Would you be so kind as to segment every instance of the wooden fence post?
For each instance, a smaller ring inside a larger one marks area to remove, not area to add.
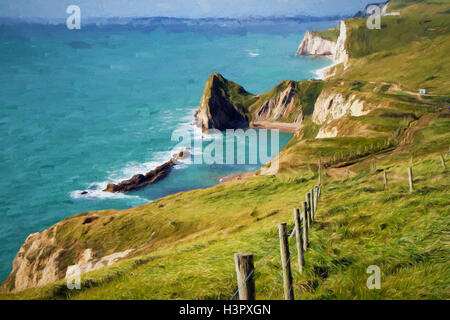
[[[443,168],[446,169],[446,165],[444,156],[442,155],[444,154],[440,154],[440,157]]]
[[[311,221],[314,221],[315,217],[315,202],[314,189],[311,189],[310,194],[311,192]]]
[[[303,236],[301,232],[301,225],[300,212],[299,208],[295,208],[294,211],[295,233],[296,231],[296,241],[298,260],[298,268],[300,273],[302,273],[304,265],[304,257],[303,240]]]
[[[384,183],[384,189],[387,190],[388,188],[387,172],[385,170],[383,171]]]
[[[235,263],[239,293],[239,300],[255,300],[255,292],[254,273],[253,254],[235,254],[234,259],[235,259]]]
[[[321,174],[322,174],[321,170],[322,172],[321,167],[321,159],[319,159],[319,167],[318,171],[319,175],[318,180],[319,186],[321,183]]]
[[[294,295],[292,283],[292,277],[290,265],[290,258],[288,240],[286,232],[286,223],[284,222],[279,224],[279,230],[280,246],[281,258],[284,286],[284,292],[285,300],[294,300]]]
[[[408,167],[408,172],[409,182],[410,192],[413,192],[413,177],[412,168],[410,167]]]
[[[319,199],[318,190],[318,186],[316,186],[314,187],[315,197],[315,211],[317,212],[318,201]]]
[[[302,220],[303,226],[303,250],[306,251],[308,247],[308,229],[309,231],[307,220],[307,202],[303,202]]]
[[[310,228],[312,223],[312,219],[311,215],[312,217],[311,200],[311,194],[309,191],[307,194],[308,211],[308,225]]]

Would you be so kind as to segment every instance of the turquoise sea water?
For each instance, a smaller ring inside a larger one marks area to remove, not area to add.
[[[279,81],[289,79],[300,80],[314,77],[314,71],[329,64],[327,60],[295,57],[296,49],[307,28],[323,29],[336,25],[336,21],[307,24],[293,23],[277,25],[226,27],[203,27],[180,24],[141,26],[89,26],[77,31],[68,31],[65,26],[21,25],[0,26],[0,139],[1,143],[0,182],[0,279],[4,279],[11,270],[11,263],[20,246],[30,233],[41,231],[68,216],[85,211],[114,208],[121,209],[136,206],[174,192],[211,186],[218,183],[219,177],[232,173],[257,169],[260,165],[232,166],[180,165],[164,181],[128,195],[107,194],[100,191],[109,182],[116,182],[138,173],[143,173],[169,159],[176,141],[170,141],[174,128],[191,127],[193,110],[198,106],[205,82],[211,72],[219,72],[254,93],[261,93],[274,87]],[[280,134],[280,147],[289,141],[290,135]],[[90,194],[81,197],[80,191],[88,189]]]

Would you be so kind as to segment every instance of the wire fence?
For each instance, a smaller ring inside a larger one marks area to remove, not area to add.
[[[294,222],[286,226],[286,222],[279,225],[279,239],[273,239],[280,242],[280,252],[282,269],[281,274],[274,282],[268,298],[271,299],[281,279],[283,279],[284,285],[285,299],[294,299],[292,274],[290,264],[293,258],[302,254],[301,260],[299,257],[299,264],[304,263],[304,253],[308,247],[308,233],[311,225],[317,214],[317,208],[321,193],[321,184],[315,186],[311,191],[306,193],[305,197],[306,201],[303,204],[303,209],[301,217],[299,208],[294,208]],[[238,253],[235,259],[238,282],[238,288],[233,293],[229,300],[233,300],[239,293],[240,300],[251,300],[255,299],[255,291],[254,276],[256,267],[260,267],[262,263],[273,251],[277,247],[277,243],[274,243],[254,265],[253,263],[253,254],[240,256]],[[293,250],[292,255],[289,246],[289,239],[294,237],[296,235],[297,245],[297,250]],[[301,273],[303,265],[298,267]],[[298,227],[295,224],[297,219]]]

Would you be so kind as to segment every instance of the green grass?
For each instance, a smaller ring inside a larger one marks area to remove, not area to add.
[[[448,194],[449,172],[442,168],[438,155],[450,137],[448,130],[448,117],[436,117],[430,125],[416,134],[422,145],[434,145],[433,154],[427,149],[416,148],[413,166],[416,190],[412,193],[408,191],[406,167],[410,165],[410,150],[377,155],[377,171],[370,170],[371,160],[362,161],[350,167],[351,177],[334,177],[330,168],[324,172],[324,190],[319,209],[318,218],[310,234],[311,248],[306,254],[306,271],[302,274],[294,271],[295,295],[302,299],[449,299],[449,284],[448,237],[450,198]],[[277,223],[285,221],[292,225],[292,208],[300,206],[305,194],[317,181],[317,167],[293,172],[285,171],[274,177],[258,177],[241,182],[223,184],[213,188],[172,195],[145,206],[117,213],[118,225],[108,228],[95,225],[98,243],[104,243],[103,237],[112,232],[117,248],[140,244],[153,230],[141,231],[129,227],[135,220],[144,229],[153,226],[159,231],[158,244],[144,249],[134,258],[100,270],[83,275],[83,289],[79,291],[67,291],[63,282],[13,295],[3,295],[7,299],[15,298],[128,299],[228,299],[236,288],[233,254],[237,252],[251,252],[255,254],[257,299],[267,299],[276,283],[272,299],[283,299],[277,231]],[[368,290],[365,285],[368,276],[365,271],[369,265],[378,265],[382,271],[382,290]],[[389,190],[385,192],[380,170],[388,170]],[[294,245],[291,238],[290,243],[294,269],[296,265]],[[285,149],[282,154],[291,152],[295,144]],[[355,145],[340,138],[342,145]],[[60,230],[68,242],[66,230]],[[270,255],[261,260],[272,246]],[[165,228],[172,228],[170,232],[165,233]],[[121,230],[124,236],[113,230]]]
[[[339,28],[329,28],[331,29],[320,31],[312,31],[313,36],[314,35],[318,35],[323,38],[329,40],[333,41],[337,41],[337,39],[339,35]]]
[[[389,11],[399,11],[401,16],[382,17],[381,30],[369,30],[366,26],[366,19],[351,19],[347,21],[349,38],[347,48],[351,56],[352,69],[340,75],[348,79],[357,79],[362,80],[395,83],[400,83],[409,90],[417,93],[419,88],[427,89],[431,94],[447,96],[442,102],[448,103],[448,90],[450,83],[448,77],[450,73],[450,1],[406,1],[392,0]]]

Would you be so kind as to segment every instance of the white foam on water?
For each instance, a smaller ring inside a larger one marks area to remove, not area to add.
[[[91,183],[86,190],[75,190],[69,193],[72,199],[88,199],[92,200],[107,199],[139,199],[145,202],[150,202],[150,200],[137,196],[133,196],[122,193],[116,193],[106,192],[102,191],[107,187],[107,183],[114,183],[116,184],[124,180],[127,180],[138,174],[145,174],[150,171],[172,159],[174,155],[186,150],[186,147],[180,146],[175,146],[171,151],[165,151],[155,152],[152,160],[144,163],[132,162],[127,163],[125,167],[118,171],[110,172],[107,181]],[[193,119],[193,114],[195,110],[194,108],[191,113],[183,118],[181,118],[182,122],[176,130],[181,130],[186,132],[195,140],[200,140],[211,135],[201,133],[195,125]],[[177,159],[177,165],[173,167],[176,170],[186,169],[192,163],[191,156],[181,159]],[[196,148],[188,148],[191,155],[201,154],[203,150]]]
[[[70,197],[73,199],[97,200],[110,199],[133,199],[140,200],[144,203],[152,202],[150,200],[136,196],[129,195],[122,193],[116,193],[106,192],[102,191],[107,187],[107,182],[95,182],[90,184],[88,188],[84,190],[77,190],[70,192]]]
[[[321,68],[314,71],[315,77],[319,80],[323,80],[325,77],[325,73],[326,75],[327,70],[331,68],[331,66],[326,66],[328,67]]]
[[[246,50],[245,50],[247,54],[248,57],[252,57],[253,58],[260,56],[259,50],[257,49],[248,49]]]

